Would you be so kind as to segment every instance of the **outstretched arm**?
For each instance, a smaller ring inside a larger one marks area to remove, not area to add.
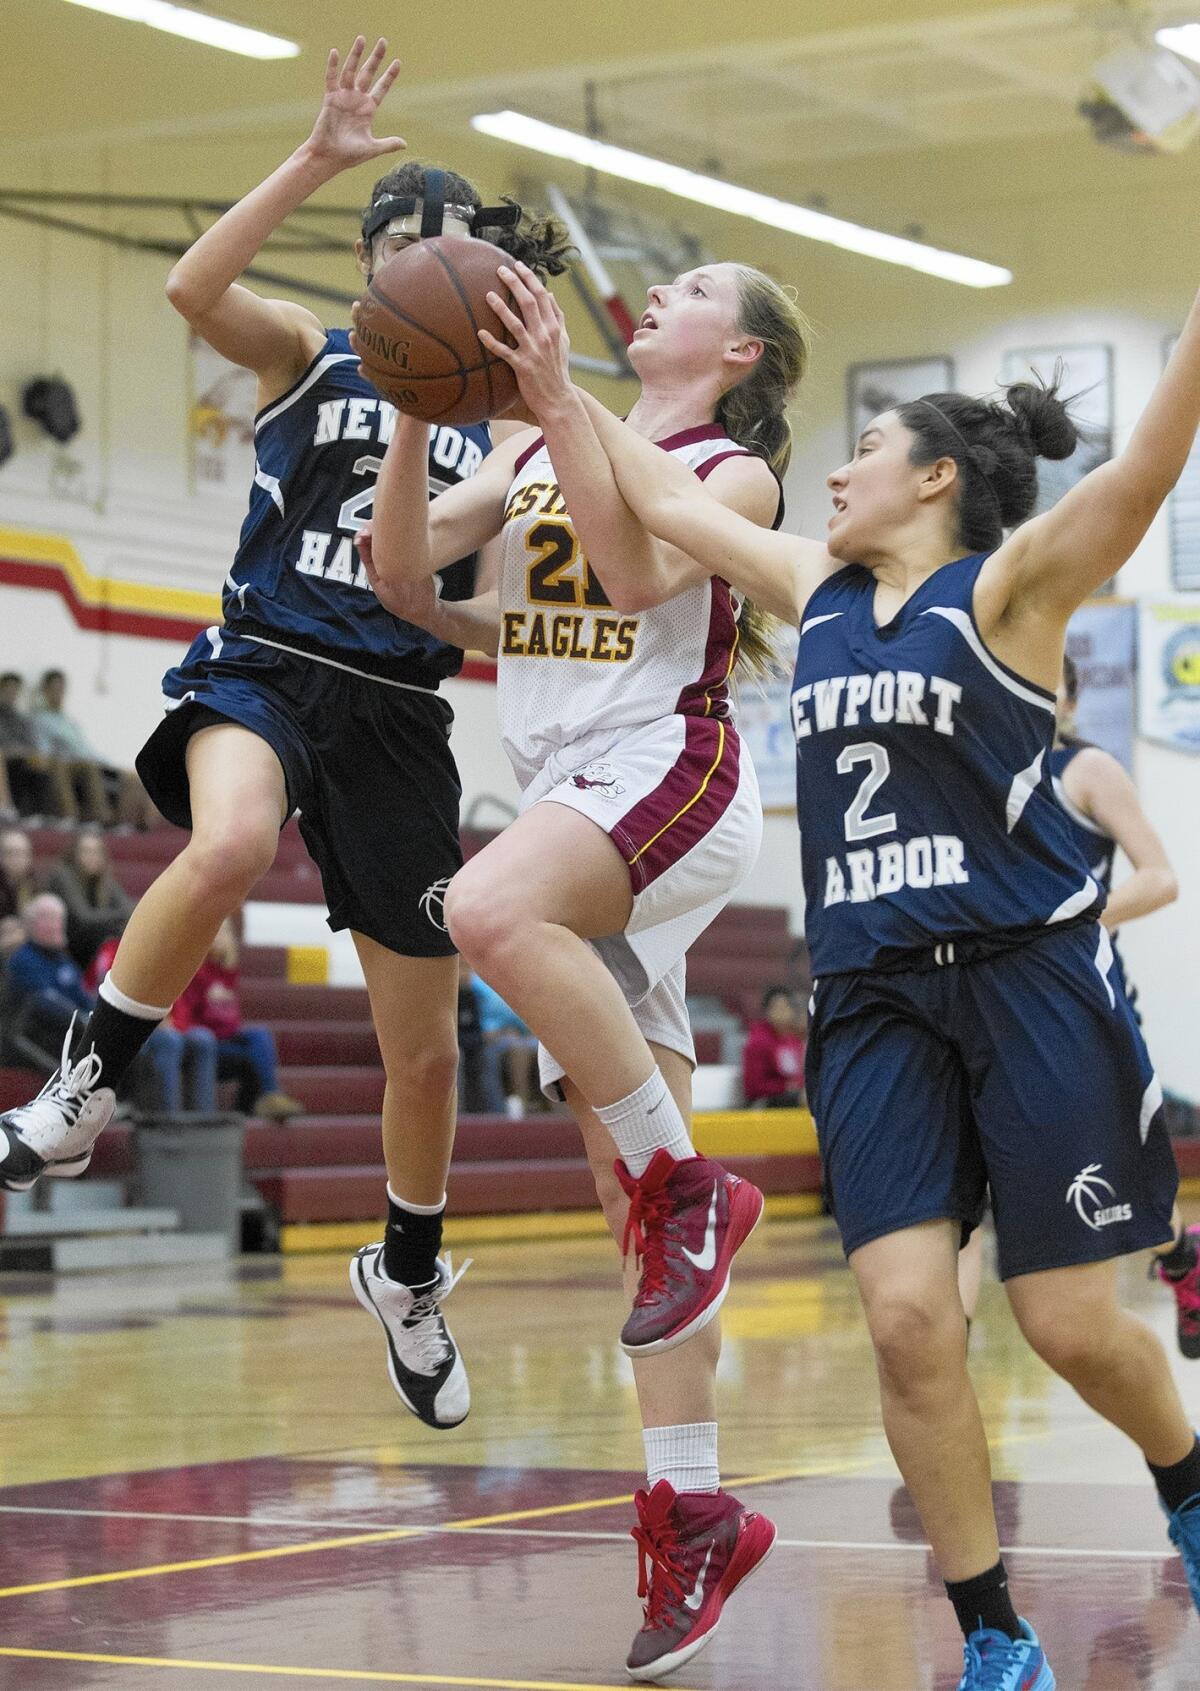
[[[559,303],[526,265],[500,268],[520,315],[495,292],[488,300],[514,338],[511,347],[482,331],[484,345],[508,362],[517,374],[524,400],[538,418],[570,519],[589,563],[615,610],[633,613],[666,601],[712,574],[704,565],[649,533],[622,496],[608,458],[569,375],[569,339]],[[741,457],[716,467],[710,485],[713,497],[758,523],[770,523],[776,509],[779,489],[762,461]]]
[[[707,574],[720,576],[768,612],[798,626],[808,600],[821,581],[842,567],[823,544],[788,533],[773,532],[716,500],[688,468],[636,434],[589,395],[579,395],[608,458],[623,497],[648,530],[700,563]]]
[[[1116,759],[1098,747],[1086,748],[1070,761],[1063,777],[1064,790],[1074,804],[1122,848],[1134,871],[1113,890],[1101,918],[1104,926],[1113,931],[1124,922],[1150,913],[1176,900],[1179,886],[1162,839],[1144,811],[1134,781]]]
[[[335,48],[327,59],[324,98],[311,135],[284,163],[211,226],[176,263],[167,278],[166,293],[174,308],[223,356],[258,373],[267,400],[288,386],[314,356],[326,334],[314,313],[291,302],[265,299],[237,283],[273,231],[320,186],[351,166],[406,147],[400,136],[375,139],[371,129],[379,105],[400,72],[398,59],[381,71],[387,43],[381,39],[364,61],[365,39],[359,35],[342,63]]]
[[[1020,528],[996,556],[1005,565],[1010,615],[1026,609],[1064,621],[1088,597],[1128,561],[1181,474],[1200,426],[1200,299],[1198,295],[1174,351],[1122,453],[1083,478],[1052,509]]]

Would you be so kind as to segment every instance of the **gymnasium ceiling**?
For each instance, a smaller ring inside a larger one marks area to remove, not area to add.
[[[470,133],[471,113],[510,106],[571,127],[584,127],[588,83],[604,133],[622,144],[888,229],[918,228],[928,240],[1003,261],[1003,210],[1132,193],[1182,195],[1194,210],[1200,182],[1200,142],[1180,158],[1133,159],[1097,145],[1075,110],[1091,64],[1128,36],[1127,9],[1104,0],[1038,4],[1010,0],[529,0],[407,7],[362,0],[212,0],[208,9],[302,42],[299,58],[265,63],[236,57],[54,0],[2,0],[10,52],[0,110],[0,186],[66,186],[86,158],[90,186],[128,192],[189,193],[232,198],[304,134],[315,106],[326,48],[348,42],[356,27],[387,34],[405,65],[384,119],[418,150],[453,157],[495,191],[533,173],[578,186],[578,172]],[[1200,0],[1152,0],[1137,9],[1150,24],[1200,20]],[[671,202],[669,215],[687,220],[720,251],[722,230],[739,225]],[[605,182],[601,190],[653,208],[663,200]],[[340,203],[361,198],[356,182],[331,190]],[[770,257],[777,239],[768,230],[757,237]]]

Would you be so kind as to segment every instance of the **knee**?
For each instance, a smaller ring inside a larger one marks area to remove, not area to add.
[[[448,932],[462,955],[486,977],[485,965],[513,940],[517,920],[502,889],[491,884],[483,877],[461,872],[452,881],[447,891],[444,910]]]
[[[1052,1307],[1033,1307],[1022,1310],[1018,1316],[1018,1323],[1026,1340],[1039,1357],[1056,1373],[1068,1380],[1083,1376],[1103,1365],[1110,1341],[1112,1326],[1095,1312],[1084,1314],[1067,1306]]]
[[[278,844],[277,831],[257,828],[241,829],[225,826],[203,833],[194,833],[185,853],[188,867],[203,900],[232,908],[240,903],[273,863]]]
[[[875,1297],[866,1312],[881,1379],[894,1394],[920,1394],[945,1373],[947,1365],[965,1365],[964,1322],[961,1309],[935,1307],[931,1302],[898,1289]]]

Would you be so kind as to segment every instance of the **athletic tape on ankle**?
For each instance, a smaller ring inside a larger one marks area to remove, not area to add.
[[[112,980],[111,971],[100,984],[98,995],[114,1008],[132,1017],[145,1020],[161,1021],[169,1015],[172,1006],[160,1007],[146,1005],[135,1000],[123,993]]]

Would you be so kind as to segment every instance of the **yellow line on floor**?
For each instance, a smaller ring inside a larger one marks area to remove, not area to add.
[[[117,1655],[8,1647],[0,1647],[0,1657],[33,1660],[84,1663],[312,1679],[328,1681],[446,1687],[474,1688],[478,1691],[628,1691],[627,1684],[620,1687],[588,1683],[360,1670]]]
[[[632,1500],[630,1492],[610,1496],[549,1505],[449,1522],[390,1529],[186,1561],[105,1572],[0,1589],[0,1599],[222,1567],[470,1529],[566,1515],[626,1505]],[[837,1463],[813,1464],[730,1480],[730,1487],[744,1487],[809,1477],[825,1477],[856,1472],[877,1462],[878,1456]]]
[[[188,1571],[194,1571],[415,1537],[429,1529],[415,1526],[354,1535],[179,1562],[126,1569],[0,1589],[0,1599],[52,1591],[126,1581]]]

